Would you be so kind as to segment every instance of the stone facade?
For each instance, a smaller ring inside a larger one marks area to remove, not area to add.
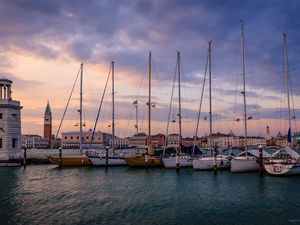
[[[94,137],[92,142],[91,143],[92,135],[92,131],[91,130],[83,132],[82,143],[82,147],[85,148],[102,148],[109,145],[110,140],[112,139],[112,135],[103,132],[97,131],[94,133]],[[62,148],[69,149],[79,149],[80,143],[80,132],[78,131],[72,131],[68,132],[62,132],[62,137],[61,144]]]
[[[11,95],[11,89],[12,81],[1,77],[0,82],[0,161],[10,161],[19,160],[21,157],[21,111],[22,107],[19,101],[12,100]]]

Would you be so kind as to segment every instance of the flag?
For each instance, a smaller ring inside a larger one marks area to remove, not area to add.
[[[291,143],[292,141],[291,133],[291,129],[290,127],[288,131],[288,135],[287,139],[288,143]]]
[[[246,119],[250,120],[253,119],[253,118],[254,117],[250,116]]]
[[[295,115],[291,118],[294,119],[295,119]]]
[[[235,121],[239,122],[240,120],[238,117]]]
[[[204,120],[207,120],[207,117],[205,115]]]
[[[133,105],[137,105],[138,101],[136,99],[133,103]]]
[[[175,120],[170,121],[174,123],[175,123]]]

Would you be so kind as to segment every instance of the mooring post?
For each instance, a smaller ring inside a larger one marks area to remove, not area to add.
[[[261,144],[259,147],[259,170],[260,176],[263,176],[263,148]]]
[[[26,169],[26,165],[27,151],[25,147],[23,150],[23,168]]]
[[[108,165],[108,153],[109,147],[106,147],[106,157],[105,166],[107,169]]]
[[[214,173],[216,176],[217,172],[217,157],[218,153],[217,149],[217,145],[215,145],[214,148]]]
[[[179,148],[177,148],[176,155],[176,170],[178,173],[180,169],[179,158]]]
[[[62,147],[59,147],[59,166],[61,169],[62,165]]]

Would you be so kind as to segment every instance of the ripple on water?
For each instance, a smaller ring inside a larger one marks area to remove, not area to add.
[[[5,185],[0,186],[1,225],[8,224],[161,224],[165,225],[172,224],[255,224],[282,224],[299,217],[300,195],[298,189],[300,182],[299,178],[286,178],[260,177],[256,174],[232,174],[228,172],[218,173],[217,177],[210,172],[183,170],[178,174],[173,170],[151,169],[110,168],[106,170],[102,168],[69,168],[59,169],[53,166],[29,166],[24,170],[20,168],[12,169],[0,169],[0,182]]]

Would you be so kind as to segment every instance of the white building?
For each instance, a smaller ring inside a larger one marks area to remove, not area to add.
[[[234,142],[235,136],[231,134],[215,133],[217,134],[212,134],[212,138],[210,139],[209,135],[207,138],[207,146],[212,146],[225,147],[229,147],[234,145]],[[212,142],[212,145],[209,143]]]
[[[179,134],[169,134],[167,138],[167,147],[179,147],[179,140],[180,142]]]
[[[141,133],[134,135],[130,137],[129,138],[128,143],[128,147],[145,148],[147,145],[147,135],[144,133]]]
[[[42,136],[37,135],[33,135],[29,134],[27,135],[22,135],[21,139],[22,147],[22,148],[31,149],[45,149],[49,147],[49,140],[41,137]]]
[[[6,163],[9,162],[16,162],[20,161],[21,157],[21,112],[22,106],[20,106],[20,101],[12,100],[11,96],[12,90],[11,91],[12,81],[4,78],[0,78],[0,162]]]
[[[111,141],[112,135],[110,134],[99,131],[95,131],[94,136],[92,134],[92,130],[88,130],[90,131],[85,131],[83,132],[82,143],[82,147],[85,148],[102,148],[109,145],[110,139]],[[69,149],[78,149],[80,145],[80,132],[78,131],[72,131],[68,132],[63,132],[62,135],[61,144],[62,148]],[[92,136],[93,136],[93,140],[92,141]]]
[[[121,149],[128,148],[129,144],[129,138],[119,138],[115,137],[114,140],[114,144],[115,148]],[[112,147],[112,138],[110,141],[110,147]]]

